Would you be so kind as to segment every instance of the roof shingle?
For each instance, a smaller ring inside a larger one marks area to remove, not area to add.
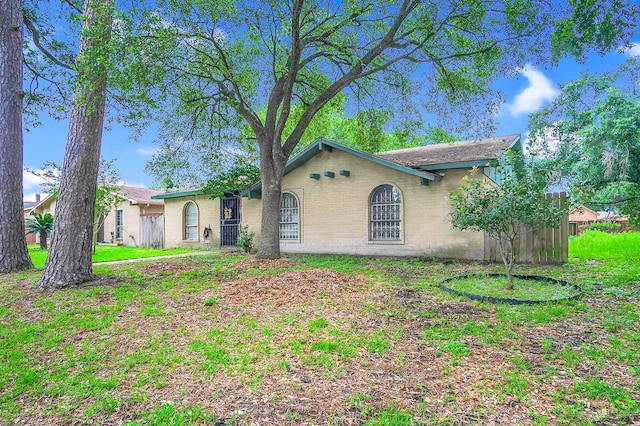
[[[140,187],[123,186],[120,192],[121,195],[129,199],[133,204],[140,203],[163,204],[163,200],[151,199],[152,196],[165,193],[163,191]]]
[[[483,139],[463,141],[452,143],[444,143],[397,150],[376,154],[377,157],[408,167],[415,168],[419,168],[422,166],[434,166],[447,164],[494,160],[498,158],[508,149],[512,147],[519,140],[520,134],[509,135]]]

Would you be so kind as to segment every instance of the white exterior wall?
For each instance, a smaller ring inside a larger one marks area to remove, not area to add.
[[[116,227],[116,210],[123,210],[123,215],[122,244],[129,246],[138,246],[140,237],[140,216],[146,214],[162,214],[164,210],[164,206],[160,205],[132,205],[129,201],[125,201],[107,215],[103,223],[104,231],[104,242],[111,243],[111,233],[113,232],[115,243]]]
[[[203,236],[204,228],[209,227],[213,230],[209,242],[211,248],[218,248],[220,244],[220,200],[217,198],[212,200],[206,195],[194,195],[190,196],[164,199],[165,203],[165,247],[169,248],[180,247],[206,247],[205,240]],[[197,240],[184,240],[184,209],[188,202],[194,202],[198,209],[198,221]]]

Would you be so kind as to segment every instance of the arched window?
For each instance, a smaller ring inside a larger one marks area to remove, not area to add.
[[[281,202],[280,227],[280,240],[299,240],[299,211],[297,198],[292,193],[283,193]]]
[[[198,239],[198,210],[197,205],[193,202],[189,202],[185,205],[184,212],[184,239],[187,240],[194,240],[194,241]]]
[[[401,198],[399,190],[395,187],[391,185],[381,185],[374,190],[370,198],[370,227],[369,238],[373,241],[401,241]]]

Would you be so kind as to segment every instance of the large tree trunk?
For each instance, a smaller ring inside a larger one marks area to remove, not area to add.
[[[50,250],[38,286],[47,289],[57,289],[93,280],[91,257],[92,253],[93,227],[99,159],[105,104],[107,73],[105,65],[108,57],[108,43],[111,32],[113,0],[90,0],[85,3],[84,14],[86,18],[83,25],[76,74],[76,86],[57,203]]]
[[[22,103],[23,97],[22,82],[23,78],[22,21],[22,2],[18,0],[0,0],[0,72],[0,273],[8,273],[33,267],[26,245],[22,198],[23,170]]]
[[[278,144],[274,150],[271,143],[260,143],[261,153],[260,163],[262,187],[262,204],[261,231],[258,250],[257,257],[269,259],[275,259],[280,257],[280,232],[281,188],[284,171],[287,159],[280,151]]]

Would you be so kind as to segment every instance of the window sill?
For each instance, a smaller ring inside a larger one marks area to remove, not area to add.
[[[373,245],[404,245],[404,241],[402,240],[370,240],[369,239],[368,244]]]

